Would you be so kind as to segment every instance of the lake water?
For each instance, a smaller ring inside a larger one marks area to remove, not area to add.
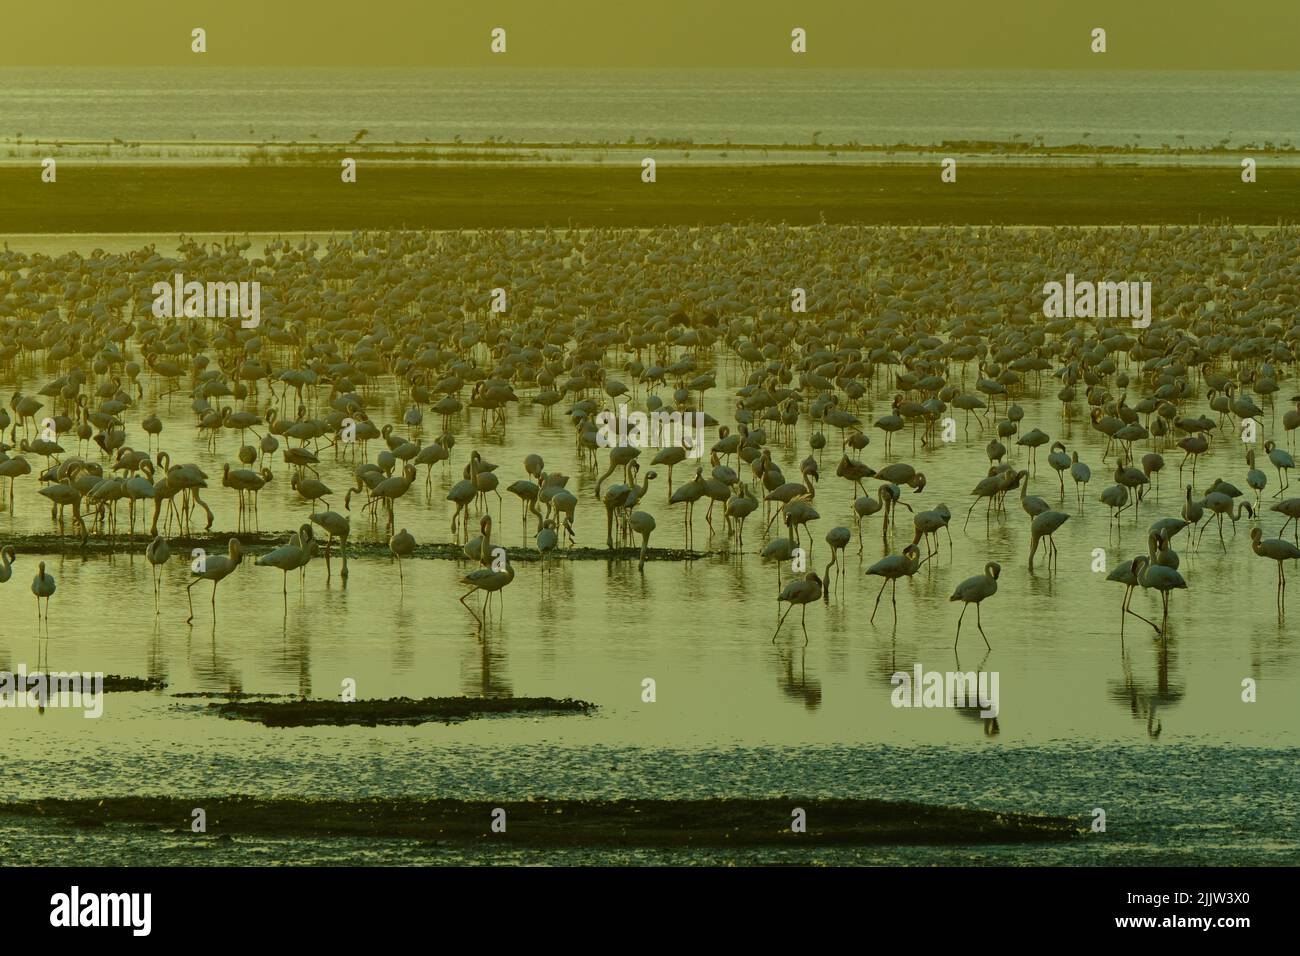
[[[22,133],[23,139],[215,142],[349,140],[361,129],[369,130],[368,141],[482,142],[490,138],[550,144],[662,140],[766,145],[823,143],[926,144],[963,140],[1123,146],[1295,145],[1300,128],[1300,73],[1232,72],[675,70],[231,69],[115,68],[0,68],[0,143]]]
[[[1100,436],[1076,415],[1064,425],[1051,377],[1019,398],[1025,423],[1062,439],[1094,468],[1082,515],[1067,476],[1063,500],[1043,449],[1030,491],[1073,515],[1058,534],[1059,569],[1026,570],[1027,519],[1013,499],[986,534],[982,505],[963,531],[969,491],[986,467],[984,434],[959,429],[957,443],[922,446],[901,432],[888,459],[874,428],[867,462],[912,461],[930,480],[914,502],[953,508],[952,543],[899,591],[896,629],[886,593],[874,625],[869,620],[879,582],[863,569],[910,540],[911,521],[882,543],[879,515],[864,523],[864,555],[851,543],[839,590],[807,611],[808,647],[793,612],[775,644],[777,568],[760,560],[761,511],[747,525],[744,549],[690,563],[577,561],[521,563],[496,619],[481,634],[457,601],[467,562],[406,561],[403,587],[391,559],[354,558],[346,585],[313,561],[303,584],[247,562],[220,587],[214,619],[206,583],[194,588],[196,620],[186,625],[185,561],[166,568],[158,614],[142,540],[112,557],[59,550],[22,555],[1,595],[0,670],[25,665],[165,678],[167,692],[110,695],[99,721],[61,710],[3,712],[9,772],[0,777],[0,800],[119,794],[423,794],[469,798],[792,795],[873,797],[1076,815],[1107,810],[1108,833],[1065,846],[966,849],[886,848],[803,853],[692,851],[689,857],[646,851],[446,851],[394,842],[248,841],[195,848],[181,835],[45,830],[47,862],[313,862],[807,860],[873,862],[1300,863],[1300,831],[1295,812],[1300,666],[1295,627],[1274,610],[1275,567],[1250,553],[1247,522],[1227,534],[1226,554],[1212,529],[1198,552],[1176,537],[1190,590],[1175,593],[1167,645],[1131,617],[1120,640],[1121,587],[1090,571],[1094,548],[1106,549],[1106,566],[1144,550],[1147,524],[1180,508],[1175,449],[1159,492],[1114,532],[1096,496],[1109,481]],[[351,677],[361,698],[470,694],[577,696],[600,706],[592,716],[484,720],[407,728],[276,729],[219,719],[171,693],[241,691],[334,697]],[[483,433],[476,416],[456,419],[452,471],[435,468],[431,493],[419,482],[397,505],[397,522],[423,543],[450,540],[447,490],[474,447],[499,464],[502,487],[523,475],[522,458],[533,450],[574,479],[579,545],[602,547],[605,515],[594,497],[595,474],[577,460],[570,426],[526,403],[512,408],[507,429]],[[924,670],[985,670],[1001,675],[997,728],[962,711],[894,708],[891,674]],[[233,460],[237,438],[227,432],[214,452],[199,437],[183,393],[168,403],[146,374],[146,393],[129,422],[157,410],[173,461],[195,461],[212,476],[206,496],[221,530],[235,526],[235,493],[219,487],[222,462]],[[999,593],[984,606],[991,653],[968,620],[955,655],[953,586],[990,560],[1003,563]],[[833,439],[817,493],[812,566],[821,572],[830,555],[822,537],[834,525],[852,526],[850,483],[834,477]],[[261,494],[260,527],[287,533],[308,517],[278,460],[275,479]],[[0,511],[0,537],[53,530],[32,477],[19,480],[15,510]],[[652,546],[683,545],[682,510],[667,507],[666,475],[652,484],[647,508],[659,518]],[[1245,486],[1240,448],[1218,442],[1198,467],[1198,487],[1219,475]],[[41,559],[59,583],[44,641],[27,584]],[[728,420],[745,373],[718,353],[719,383],[704,407]],[[33,391],[55,373],[26,363],[0,371],[0,392]],[[809,422],[771,445],[788,476],[808,451]],[[522,544],[518,501],[492,502],[498,542]],[[377,421],[400,421],[406,400],[386,377],[370,410]],[[321,472],[339,510],[352,465],[323,452]],[[0,847],[17,852],[37,831],[0,823]],[[702,506],[696,509],[694,545],[722,551],[726,536],[710,537]],[[891,393],[881,384],[862,403],[864,421],[883,414]],[[354,540],[382,541],[384,536],[353,511]],[[1159,601],[1140,593],[1133,608],[1153,618]],[[1258,681],[1258,702],[1241,702],[1242,679]],[[657,681],[657,702],[641,702],[642,679]],[[1269,512],[1259,525],[1272,537],[1282,518]],[[1282,432],[1270,409],[1264,433]]]

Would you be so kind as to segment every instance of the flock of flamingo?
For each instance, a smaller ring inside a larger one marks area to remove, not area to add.
[[[219,584],[239,571],[264,492],[308,513],[286,541],[251,560],[288,578],[323,552],[328,581],[336,544],[345,582],[352,534],[388,544],[401,586],[418,541],[396,512],[438,508],[433,469],[452,476],[445,495],[451,537],[471,564],[459,601],[481,626],[517,573],[503,542],[502,489],[520,500],[522,545],[540,555],[539,571],[580,541],[579,498],[592,485],[612,558],[645,564],[660,519],[680,511],[683,549],[692,549],[699,504],[713,544],[744,554],[746,520],[762,512],[758,554],[776,564],[777,636],[796,606],[806,644],[808,607],[827,601],[848,573],[844,556],[868,519],[880,520],[883,556],[862,571],[880,579],[871,622],[888,587],[897,624],[897,586],[938,557],[954,516],[919,466],[956,441],[983,445],[988,467],[946,492],[950,501],[969,499],[960,532],[974,535],[1022,510],[1029,574],[1039,560],[1055,573],[1058,530],[1087,509],[1107,508],[1117,535],[1128,515],[1148,514],[1145,551],[1119,561],[1105,579],[1124,585],[1120,622],[1133,615],[1165,637],[1174,592],[1187,587],[1175,544],[1199,550],[1210,527],[1225,554],[1224,522],[1250,521],[1249,550],[1275,563],[1278,614],[1285,612],[1285,561],[1300,559],[1300,497],[1287,497],[1300,394],[1276,403],[1300,347],[1300,232],[1216,226],[1113,230],[736,226],[691,229],[360,233],[321,240],[273,240],[251,258],[249,239],[204,244],[182,237],[175,256],[149,246],[126,253],[0,254],[0,377],[16,387],[0,418],[0,503],[12,512],[38,493],[62,537],[68,517],[81,544],[93,535],[134,548],[138,522],[160,609],[163,567],[174,559],[192,563],[186,603],[194,620],[193,587],[209,581],[214,621]],[[1068,273],[1153,281],[1157,320],[1143,330],[1122,319],[1044,319],[1041,284]],[[223,281],[260,280],[264,306],[259,328],[204,317],[154,318],[150,288],[177,272]],[[664,447],[602,446],[597,414],[622,403],[661,414],[704,412],[707,434]],[[533,452],[501,476],[484,449],[521,422],[523,405],[552,425],[560,414],[571,428],[573,477]],[[980,606],[997,595],[1002,564],[992,561],[954,587],[956,646],[970,605],[985,645]],[[823,571],[807,567],[827,500],[852,517],[821,536],[831,552]],[[189,544],[216,526],[215,491],[226,550],[193,560]],[[1058,483],[1058,502],[1030,493],[1041,447]],[[1027,423],[1021,402],[1055,394],[1060,418]],[[46,620],[56,581],[42,561],[30,588]],[[1064,438],[1072,428],[1091,429],[1101,454],[1089,464]],[[173,456],[197,444],[224,460],[217,475]],[[1176,512],[1163,514],[1158,481],[1177,471]],[[1160,599],[1159,624],[1131,607],[1140,592]],[[19,551],[0,548],[0,585],[10,581]],[[911,538],[894,552],[900,507],[911,513]],[[1275,513],[1285,520],[1272,537],[1261,523]]]

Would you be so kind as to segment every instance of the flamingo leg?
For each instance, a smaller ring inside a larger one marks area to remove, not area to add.
[[[793,608],[793,603],[790,606],[779,619],[778,626],[772,637],[771,643],[775,643],[776,638],[785,619]]]
[[[471,587],[471,590],[467,592],[459,599],[462,604],[481,625],[482,622],[475,610],[465,603],[465,599],[477,589]]]
[[[870,623],[874,623],[874,617],[885,588],[889,584],[889,580],[887,577],[882,583],[881,587],[876,599],[872,615],[870,619]]]
[[[1130,587],[1125,603],[1125,610],[1130,614],[1138,618],[1151,626],[1159,634],[1160,628],[1151,621],[1131,609],[1131,599],[1135,589]]]

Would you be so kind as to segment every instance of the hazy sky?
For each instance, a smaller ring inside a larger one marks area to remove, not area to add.
[[[1300,0],[839,0],[461,0],[451,3],[428,0],[65,0],[50,3],[20,1],[5,4],[0,31],[0,65],[103,65],[552,66],[719,67],[760,66],[894,68],[1300,69]],[[498,25],[507,29],[508,51],[501,57],[489,53],[489,31]],[[190,53],[190,29],[201,26],[208,30],[208,54]],[[808,54],[790,53],[790,30],[797,26],[808,30]],[[1089,49],[1091,28],[1108,30],[1108,53],[1094,56]]]

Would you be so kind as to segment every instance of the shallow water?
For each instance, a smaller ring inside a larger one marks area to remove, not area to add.
[[[195,623],[186,625],[185,560],[167,566],[157,613],[142,538],[113,556],[80,556],[72,539],[42,555],[23,554],[1,593],[0,666],[155,676],[169,682],[166,693],[110,694],[98,721],[70,711],[5,710],[10,772],[0,777],[0,799],[139,793],[365,795],[391,793],[466,797],[788,795],[885,797],[1090,817],[1094,806],[1107,809],[1108,834],[1058,847],[814,851],[794,858],[830,862],[1297,862],[1300,853],[1295,814],[1298,668],[1295,627],[1276,614],[1274,565],[1250,553],[1247,523],[1225,527],[1226,554],[1212,528],[1196,552],[1183,532],[1174,540],[1190,590],[1174,594],[1167,645],[1131,616],[1120,637],[1120,588],[1089,569],[1101,547],[1107,568],[1146,549],[1146,526],[1181,507],[1174,448],[1160,489],[1114,530],[1096,496],[1110,482],[1101,436],[1078,417],[1064,425],[1050,376],[1017,399],[1026,411],[1021,433],[1037,426],[1076,449],[1095,474],[1081,515],[1067,474],[1063,496],[1042,448],[1030,491],[1073,515],[1057,535],[1058,569],[1027,571],[1028,520],[1014,499],[986,525],[982,504],[963,531],[969,489],[985,471],[987,434],[958,427],[956,443],[923,446],[901,431],[888,458],[875,428],[865,461],[912,461],[929,479],[924,492],[903,497],[919,509],[946,502],[954,513],[951,542],[897,591],[898,626],[887,594],[870,622],[878,582],[864,568],[911,540],[910,514],[883,542],[879,514],[863,523],[864,555],[851,543],[832,600],[807,608],[807,648],[795,609],[774,644],[778,568],[759,559],[762,510],[747,523],[744,546],[688,563],[583,561],[515,562],[518,575],[483,632],[457,601],[469,562],[409,560],[399,575],[391,559],[354,557],[346,584],[314,560],[301,583],[247,562],[218,589],[214,616],[207,582],[194,587]],[[599,705],[594,715],[480,720],[406,728],[275,729],[213,717],[202,700],[175,700],[170,693],[240,691],[334,697],[349,677],[362,698],[475,694],[579,697]],[[205,841],[108,831],[59,831],[48,846],[60,862],[452,861],[653,862],[687,859],[677,851],[544,851],[414,847],[395,841]],[[512,409],[505,430],[483,431],[476,413],[458,418],[452,462],[397,502],[397,523],[425,543],[450,540],[448,490],[473,448],[498,464],[502,487],[523,476],[522,457],[533,450],[574,479],[579,546],[602,547],[604,510],[594,497],[595,473],[579,462],[561,404],[551,420],[525,401]],[[145,399],[127,414],[133,440],[142,416],[158,410],[172,461],[195,461],[209,473],[216,531],[235,527],[235,493],[219,487],[221,464],[234,459],[238,436],[224,432],[215,452],[203,445],[183,393],[169,401],[147,380]],[[893,707],[891,675],[922,669],[997,672],[1000,694],[996,726],[967,711]],[[824,533],[851,521],[852,486],[834,475],[838,435],[832,431],[817,492],[811,567],[821,573],[830,557]],[[1003,564],[998,594],[984,605],[987,652],[970,615],[953,653],[958,608],[947,596],[991,559]],[[275,480],[260,494],[260,528],[285,533],[308,517],[278,460]],[[15,510],[0,511],[0,537],[54,530],[31,476],[18,481]],[[653,547],[684,545],[681,507],[667,508],[667,475],[660,474],[647,499],[658,520]],[[1221,439],[1198,465],[1198,489],[1220,475],[1245,487],[1241,447]],[[26,585],[41,559],[58,581],[46,634]],[[703,407],[726,421],[744,373],[726,362]],[[518,500],[492,501],[496,542],[523,543]],[[809,422],[771,446],[789,477],[808,451]],[[322,449],[322,474],[338,510],[353,465]],[[0,388],[33,390],[56,373],[24,366],[0,375]],[[776,861],[782,851],[689,851],[691,861]],[[698,506],[692,536],[699,550],[726,551],[721,516],[713,537]],[[406,405],[386,378],[375,421],[399,421]],[[857,412],[868,423],[884,412],[891,392],[879,384]],[[21,845],[29,830],[0,824],[0,846]],[[385,540],[353,511],[354,541]],[[1159,601],[1139,593],[1133,608],[1154,619]],[[1243,678],[1258,681],[1258,703],[1241,702]],[[1260,525],[1273,537],[1283,519],[1266,511]],[[642,702],[643,679],[656,680],[657,701]],[[1263,437],[1282,430],[1267,408]],[[426,412],[425,442],[441,430]]]
[[[39,68],[9,67],[0,72],[6,95],[0,102],[0,128],[7,138],[21,131],[25,140],[172,141],[183,155],[189,142],[348,142],[360,128],[369,130],[368,142],[483,142],[487,137],[528,143],[669,142],[781,144],[841,143],[934,145],[952,141],[1033,141],[1039,136],[1045,144],[1140,145],[1172,148],[1271,143],[1295,145],[1298,72],[1253,71],[943,70],[346,69]]]

